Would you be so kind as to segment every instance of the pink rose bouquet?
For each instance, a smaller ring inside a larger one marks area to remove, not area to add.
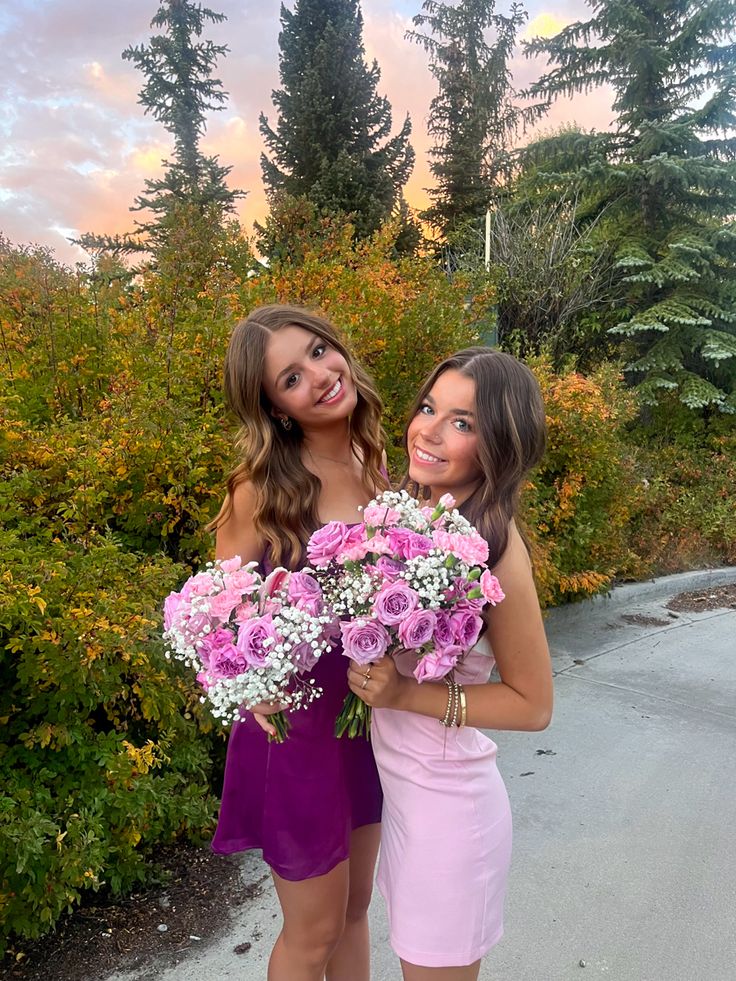
[[[344,654],[363,665],[400,650],[414,651],[417,659],[414,675],[418,681],[435,681],[447,675],[478,639],[482,626],[481,612],[487,603],[494,605],[505,598],[499,582],[487,567],[488,543],[456,509],[451,495],[444,495],[435,508],[423,505],[404,491],[382,493],[363,510],[364,523],[354,526],[332,521],[314,533],[307,546],[307,554],[321,585],[325,604],[339,621]],[[368,733],[370,709],[351,692],[336,723],[336,736]]]
[[[330,649],[330,639],[334,634],[334,618],[326,612],[321,587],[311,574],[277,568],[264,578],[253,562],[243,565],[239,556],[208,564],[203,571],[189,578],[179,592],[172,592],[164,602],[164,637],[169,646],[168,655],[190,666],[205,693],[200,700],[208,701],[212,714],[225,723],[239,720],[241,706],[248,708],[260,702],[283,703],[290,709],[306,706],[322,692],[307,675],[322,653]],[[282,742],[289,728],[282,711],[269,717],[277,730],[276,741]]]

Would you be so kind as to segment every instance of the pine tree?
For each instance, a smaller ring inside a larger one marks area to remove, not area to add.
[[[297,0],[293,12],[281,6],[280,61],[281,88],[272,97],[280,118],[274,130],[263,113],[259,125],[271,158],[262,155],[263,176],[270,196],[285,194],[293,198],[305,197],[324,214],[351,214],[358,236],[370,234],[400,206],[402,191],[413,166],[414,153],[409,141],[411,126],[408,115],[399,133],[392,137],[392,111],[386,98],[376,94],[381,72],[376,62],[366,65],[362,36],[363,21],[357,0]]]
[[[177,205],[193,206],[204,214],[214,208],[224,213],[233,211],[235,199],[242,193],[228,188],[225,179],[232,168],[220,165],[217,158],[203,155],[199,142],[206,129],[205,115],[209,111],[223,109],[227,98],[220,80],[211,76],[218,58],[228,53],[228,46],[195,40],[201,37],[206,21],[221,23],[225,17],[189,0],[164,0],[150,24],[164,31],[153,36],[148,45],[126,48],[121,57],[132,62],[147,78],[139,96],[139,103],[174,136],[174,160],[164,162],[164,173],[161,178],[145,181],[145,191],[136,198],[133,210],[148,210],[154,213],[154,220],[138,223],[140,230],[155,239],[166,230],[168,216]]]
[[[417,30],[406,33],[408,38],[422,45],[430,56],[430,69],[440,89],[431,104],[428,128],[435,144],[430,151],[430,168],[437,185],[429,191],[433,204],[422,216],[437,228],[446,240],[467,222],[479,218],[486,210],[498,181],[504,177],[508,161],[509,139],[519,123],[519,110],[510,102],[513,94],[508,63],[514,48],[518,31],[527,18],[521,4],[512,3],[509,17],[495,13],[495,0],[461,0],[455,6],[439,0],[424,0],[422,12],[412,19]],[[486,35],[490,30],[496,34],[493,43],[488,42]]]
[[[736,139],[726,134],[736,128],[736,48],[730,39],[736,25],[736,0],[588,0],[596,14],[588,22],[571,24],[552,39],[534,39],[527,52],[544,55],[556,66],[530,89],[530,95],[544,95],[549,101],[606,84],[614,88],[616,125],[612,132],[592,135],[587,147],[594,152],[576,165],[568,159],[570,181],[597,198],[599,209],[607,208],[606,226],[617,239],[616,265],[621,278],[623,312],[610,330],[621,338],[630,356],[628,371],[647,401],[655,401],[660,390],[676,390],[682,402],[693,408],[716,407],[728,412],[736,411],[736,186]],[[558,168],[566,153],[554,153],[553,140],[545,146],[548,161],[556,158],[554,180],[559,185],[565,176]]]

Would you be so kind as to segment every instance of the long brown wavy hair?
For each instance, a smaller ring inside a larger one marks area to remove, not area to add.
[[[322,482],[303,465],[301,452],[304,435],[295,419],[287,432],[272,413],[272,406],[262,387],[266,349],[270,335],[287,326],[296,326],[312,332],[338,351],[346,360],[358,395],[356,407],[350,418],[351,447],[362,462],[364,483],[369,496],[388,485],[381,466],[384,441],[380,423],[381,401],[371,378],[355,360],[342,341],[335,327],[324,317],[303,307],[275,304],[257,308],[236,325],[231,336],[224,364],[224,388],[228,404],[241,423],[235,443],[242,459],[227,479],[227,494],[219,513],[207,528],[213,532],[231,515],[233,491],[241,481],[250,480],[255,490],[254,526],[268,546],[272,562],[293,567],[301,558],[305,542],[319,525],[318,504]]]
[[[509,525],[516,513],[525,476],[542,458],[546,444],[545,410],[538,382],[529,368],[509,354],[485,347],[473,347],[458,352],[440,363],[425,381],[410,411],[409,420],[414,418],[437,380],[445,371],[454,369],[475,382],[475,423],[478,439],[478,460],[482,475],[481,483],[459,509],[490,544],[489,565],[494,566],[508,545]],[[430,491],[407,478],[404,485],[416,496],[427,496]],[[405,431],[404,442],[406,448],[408,435]]]

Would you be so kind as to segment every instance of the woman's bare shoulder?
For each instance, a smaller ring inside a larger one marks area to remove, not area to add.
[[[263,542],[256,529],[253,517],[257,500],[257,491],[252,482],[247,480],[240,480],[228,494],[230,508],[228,512],[218,525],[216,535],[216,557],[223,559],[239,554],[243,561],[259,561],[263,551]]]

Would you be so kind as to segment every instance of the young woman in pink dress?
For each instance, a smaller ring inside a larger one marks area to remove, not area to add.
[[[337,648],[320,659],[311,673],[324,693],[305,710],[289,714],[290,734],[282,744],[267,741],[267,733],[276,733],[268,718],[279,705],[258,705],[233,727],[228,746],[221,810],[212,848],[221,854],[259,847],[272,871],[284,921],[269,962],[268,981],[369,981],[369,944],[367,916],[380,831],[381,791],[370,745],[365,740],[336,740],[333,726],[348,690],[343,658]],[[359,522],[361,508],[385,485],[379,399],[370,379],[353,359],[330,323],[301,307],[271,306],[257,309],[235,327],[226,356],[225,385],[228,402],[242,424],[237,445],[242,461],[228,480],[227,498],[215,522],[217,558],[240,556],[244,562],[254,560],[266,566],[299,567],[309,535],[326,521]]]
[[[405,981],[476,981],[482,956],[502,937],[505,890],[511,854],[511,816],[505,787],[496,767],[496,745],[478,729],[541,730],[549,724],[552,707],[551,665],[528,554],[514,518],[525,475],[541,458],[545,443],[545,415],[539,387],[530,370],[511,356],[488,348],[470,348],[446,360],[429,376],[416,401],[406,435],[410,489],[436,503],[445,492],[453,495],[462,512],[489,541],[491,566],[507,597],[485,615],[486,632],[453,673],[461,689],[454,698],[447,682],[418,684],[410,674],[417,661],[407,652],[384,658],[367,668],[350,662],[349,685],[373,709],[372,740],[384,793],[384,803],[378,883],[387,903],[392,946],[400,958]],[[495,662],[500,682],[487,683]]]

